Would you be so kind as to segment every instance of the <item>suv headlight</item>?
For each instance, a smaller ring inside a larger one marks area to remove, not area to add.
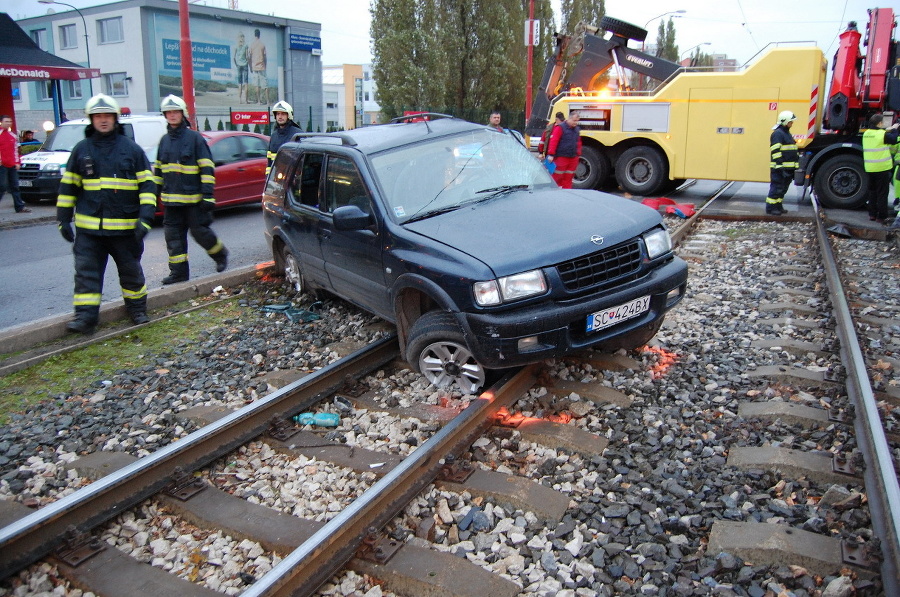
[[[52,163],[48,162],[41,166],[41,171],[52,173],[56,173],[61,172],[62,169],[60,164],[56,163]]]
[[[479,306],[490,306],[525,298],[545,293],[547,289],[547,283],[541,270],[530,271],[499,278],[500,279],[481,282],[476,282],[473,286],[476,302]]]
[[[657,228],[647,233],[643,236],[647,249],[649,258],[653,259],[672,250],[672,243],[669,233],[663,229]]]

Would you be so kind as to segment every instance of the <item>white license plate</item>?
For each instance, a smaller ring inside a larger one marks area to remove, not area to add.
[[[31,180],[19,180],[19,186],[22,187],[32,187],[33,185]]]
[[[586,332],[592,332],[609,327],[616,324],[639,315],[647,311],[650,305],[650,296],[648,295],[631,301],[627,303],[606,309],[592,314],[587,317],[586,328]]]

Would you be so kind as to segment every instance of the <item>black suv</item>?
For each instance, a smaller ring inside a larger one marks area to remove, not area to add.
[[[665,313],[685,295],[687,264],[673,254],[670,238],[657,212],[630,200],[595,191],[559,189],[540,162],[512,135],[450,117],[415,121],[380,125],[339,133],[298,135],[279,150],[263,194],[265,232],[278,267],[297,290],[324,289],[397,325],[402,352],[410,365],[436,386],[456,385],[472,393],[485,383],[485,370],[522,365],[587,347],[636,348],[646,343],[659,329]]]

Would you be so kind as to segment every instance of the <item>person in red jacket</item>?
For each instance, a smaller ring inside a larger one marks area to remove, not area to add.
[[[30,213],[31,209],[25,206],[20,194],[18,178],[18,171],[21,165],[17,136],[10,130],[12,126],[12,117],[3,114],[0,118],[0,200],[8,190],[12,196],[16,213]]]
[[[553,128],[551,135],[547,153],[547,160],[556,164],[556,168],[552,176],[560,187],[566,189],[571,189],[573,180],[582,150],[582,142],[580,137],[579,116],[577,112],[571,112],[566,120]]]

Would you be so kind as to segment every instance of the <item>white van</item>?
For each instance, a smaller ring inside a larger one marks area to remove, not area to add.
[[[71,152],[75,145],[84,138],[85,129],[90,121],[86,118],[65,122],[51,132],[39,151],[22,156],[22,164],[19,171],[19,185],[23,199],[28,202],[37,202],[43,200],[56,200],[60,182]],[[146,115],[123,115],[118,118],[126,135],[135,140],[144,150],[152,164],[155,159],[159,141],[166,132],[166,120],[160,113]]]

